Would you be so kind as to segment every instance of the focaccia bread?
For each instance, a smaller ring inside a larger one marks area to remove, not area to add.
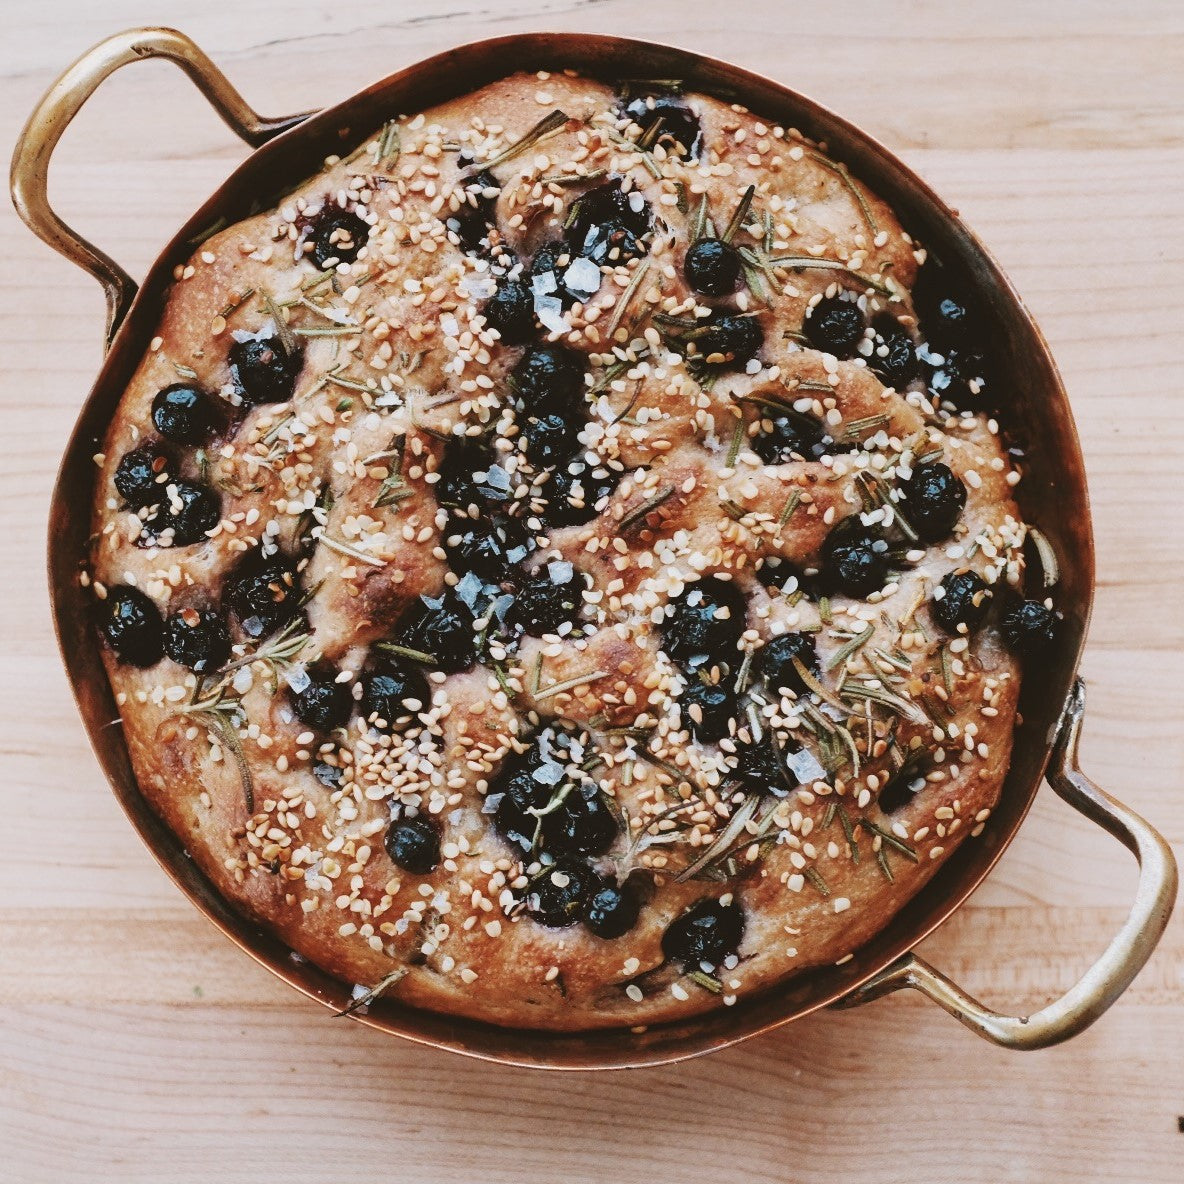
[[[379,991],[414,1006],[530,1029],[649,1024],[720,1007],[809,968],[841,961],[882,927],[962,842],[986,826],[1008,766],[1023,651],[1046,643],[1057,623],[1048,603],[1020,600],[1025,528],[1011,494],[1018,477],[991,411],[996,400],[973,309],[874,193],[802,135],[710,97],[542,74],[513,76],[420,115],[395,118],[268,211],[212,235],[177,272],[154,340],[123,396],[99,457],[90,573],[106,661],[140,788],[221,893],[308,959],[352,985],[362,1006]]]

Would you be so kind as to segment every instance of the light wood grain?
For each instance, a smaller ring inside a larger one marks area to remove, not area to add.
[[[458,1181],[714,1180],[1166,1183],[1184,1176],[1184,925],[1175,920],[1149,968],[1095,1029],[1060,1049],[1022,1055],[992,1050],[917,999],[896,997],[854,1013],[826,1015],[697,1063],[632,1074],[556,1077],[478,1065],[383,1038],[314,1009],[231,948],[171,887],[127,826],[93,762],[54,651],[42,575],[45,505],[62,444],[97,365],[102,303],[91,281],[39,245],[6,208],[0,214],[1,493],[7,548],[0,642],[0,1180],[179,1181],[252,1179]],[[0,53],[0,142],[9,143],[51,76],[96,39],[133,23],[174,22],[198,39],[261,109],[273,114],[335,101],[375,77],[462,40],[541,27],[632,33],[719,54],[787,81],[862,124],[905,157],[980,229],[1042,324],[1069,383],[1091,477],[1100,580],[1085,671],[1092,688],[1082,757],[1095,779],[1154,820],[1184,850],[1184,706],[1177,664],[1184,653],[1184,397],[1179,388],[1184,296],[1184,10],[1178,4],[1000,0],[986,7],[895,0],[839,5],[741,1],[722,8],[710,0],[425,0],[359,7],[314,0],[261,0],[251,6],[60,0],[9,12]],[[1063,991],[1121,923],[1135,878],[1126,853],[1046,793],[988,884],[923,951],[971,989],[1001,1006],[1028,1009]],[[180,74],[155,64],[114,77],[66,136],[52,178],[59,208],[135,273],[241,154]]]

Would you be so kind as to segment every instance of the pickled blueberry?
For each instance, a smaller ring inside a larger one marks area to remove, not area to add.
[[[220,613],[211,608],[200,609],[187,607],[169,616],[165,622],[163,640],[164,652],[174,661],[198,674],[210,674],[224,665],[230,656],[231,640],[227,627]]]
[[[746,625],[746,607],[742,592],[735,583],[712,576],[697,580],[670,602],[663,628],[663,647],[672,660],[683,666],[693,668],[704,663],[733,662],[737,656],[737,645]]]
[[[106,598],[98,603],[98,618],[101,631],[120,661],[144,669],[155,665],[163,655],[163,620],[154,602],[140,590],[128,584],[109,588]]]
[[[151,444],[142,446],[126,453],[119,462],[114,477],[114,483],[117,491],[128,505],[138,509],[159,502],[165,495],[165,489],[169,481],[168,474],[172,461],[168,454],[159,447]]]
[[[580,447],[579,434],[584,424],[573,418],[553,414],[529,419],[521,426],[520,437],[523,453],[530,464],[537,469],[546,468],[568,461]]]
[[[1021,656],[1032,657],[1041,655],[1052,649],[1057,639],[1062,616],[1039,600],[1025,600],[1006,614],[1002,624],[1003,635],[1010,649]]]
[[[575,854],[593,856],[604,854],[612,845],[619,832],[617,819],[607,805],[598,786],[590,782],[580,782],[569,790],[554,810],[542,816],[541,848],[556,857]]]
[[[217,493],[207,486],[183,481],[175,481],[166,485],[152,512],[143,521],[142,531],[137,540],[138,546],[184,547],[195,544],[206,538],[208,532],[218,525],[221,517],[221,502]]]
[[[408,662],[401,661],[392,655],[383,655],[373,661],[363,676],[363,694],[360,711],[363,719],[369,724],[389,731],[393,729],[398,721],[430,707],[432,698],[428,682],[422,670]],[[407,704],[409,700],[419,706],[413,707]]]
[[[742,271],[742,259],[737,249],[728,243],[716,238],[704,238],[693,243],[686,253],[684,264],[684,275],[689,286],[696,292],[711,297],[723,297],[735,291]]]
[[[556,633],[564,624],[578,625],[583,611],[583,594],[589,585],[585,574],[577,571],[557,582],[545,567],[528,579],[518,590],[508,613],[508,622],[521,628],[526,634],[537,637]]]
[[[825,297],[809,309],[803,323],[803,333],[811,346],[841,359],[847,359],[855,356],[859,344],[863,338],[866,325],[864,314],[855,302],[838,295],[831,297]]]
[[[343,263],[353,263],[370,235],[370,226],[358,213],[327,204],[312,220],[308,240],[312,245],[311,257],[318,268],[323,269]]]
[[[530,286],[522,280],[503,278],[499,283],[495,292],[485,305],[484,314],[489,327],[497,331],[503,343],[510,345],[524,345],[536,335],[536,320],[533,294]]]
[[[580,457],[567,465],[557,467],[539,491],[546,500],[546,508],[541,516],[548,527],[562,527],[586,524],[596,517],[604,507],[605,500],[615,489],[622,475],[619,471],[597,463],[591,467],[585,458]]]
[[[688,970],[697,969],[702,964],[716,968],[730,955],[737,953],[745,928],[743,912],[739,904],[732,902],[725,905],[716,899],[704,898],[691,906],[670,924],[662,937],[661,946],[666,959],[680,963]]]
[[[728,735],[730,722],[735,718],[737,710],[736,696],[730,678],[715,684],[708,684],[698,677],[692,677],[679,701],[683,725],[691,731],[696,740],[705,743],[714,743]]]
[[[938,460],[917,465],[907,479],[901,481],[899,487],[903,497],[902,505],[908,521],[924,541],[937,542],[949,536],[957,523],[966,504],[967,492],[963,483],[948,466]]]
[[[505,578],[512,567],[528,556],[531,542],[530,536],[520,520],[504,516],[471,518],[467,516],[453,516],[442,531],[442,543],[450,565],[460,575],[471,571],[483,580],[496,583]]]
[[[715,312],[688,334],[686,339],[694,341],[700,356],[710,364],[741,367],[757,355],[763,344],[764,334],[760,322],[752,316]]]
[[[154,426],[161,436],[173,442],[188,445],[200,445],[208,440],[215,430],[217,419],[212,401],[206,393],[193,385],[181,383],[165,387],[155,396],[152,406],[152,418]]]
[[[303,365],[303,354],[297,349],[289,353],[280,339],[276,336],[264,338],[250,338],[232,343],[229,351],[228,360],[233,380],[244,403],[250,405],[287,401],[293,395],[295,384]]]
[[[836,444],[819,420],[810,415],[787,408],[785,413],[762,407],[760,432],[751,440],[751,448],[766,464],[775,465],[785,463],[794,459],[816,460],[836,450]]]
[[[527,914],[540,924],[552,928],[567,928],[579,922],[588,898],[596,888],[598,878],[586,865],[573,861],[564,861],[545,868],[529,885],[524,898]]]
[[[536,346],[526,351],[511,373],[510,382],[526,414],[535,416],[552,415],[565,416],[583,405],[584,381],[584,364],[577,355],[562,347],[548,344]]]
[[[795,659],[807,670],[815,674],[819,673],[820,665],[813,636],[809,633],[791,632],[771,639],[758,653],[759,668],[770,688],[777,691],[787,689],[803,694],[807,688],[795,663]]]
[[[347,723],[353,711],[354,702],[350,684],[338,681],[339,669],[328,662],[319,662],[308,667],[305,672],[306,683],[292,693],[292,705],[295,715],[301,722],[317,732],[326,733]]]
[[[965,625],[970,632],[980,626],[990,608],[993,594],[986,582],[974,571],[947,573],[940,585],[940,596],[936,591],[931,602],[931,610],[934,618],[945,631],[952,634],[958,632],[958,625]]]
[[[889,314],[885,313],[875,318],[873,325],[874,336],[872,354],[867,358],[869,368],[878,375],[884,384],[898,390],[902,389],[918,374],[918,361],[913,340],[903,325]]]
[[[249,558],[228,581],[223,599],[246,635],[256,639],[266,636],[295,618],[300,610],[301,592],[298,575],[292,563],[280,554],[264,560],[257,553]]]
[[[917,793],[924,789],[926,781],[917,760],[906,760],[905,764],[893,774],[881,788],[877,797],[877,805],[884,814],[893,814],[912,802]]]
[[[831,530],[822,547],[822,570],[828,584],[843,594],[857,598],[864,598],[883,587],[889,572],[888,545],[869,528],[863,526],[857,514],[843,520]]]
[[[425,875],[433,871],[439,865],[441,852],[441,841],[439,829],[435,823],[422,814],[392,822],[386,833],[385,848],[392,862],[401,869],[416,875]]]
[[[943,268],[931,260],[921,269],[913,290],[913,300],[921,319],[921,328],[927,340],[940,347],[966,344],[973,334],[975,317],[968,301],[955,294],[953,280]]]
[[[624,113],[642,129],[641,141],[647,144],[660,143],[676,152],[683,160],[694,161],[699,158],[702,142],[702,129],[698,117],[684,99],[670,91],[632,96],[623,105]]]
[[[605,262],[617,264],[645,253],[644,239],[652,228],[652,217],[649,204],[638,189],[624,190],[619,178],[585,192],[571,206],[565,226],[565,236],[574,254],[587,258],[598,264]]]
[[[586,901],[583,917],[585,925],[595,936],[609,940],[621,937],[635,926],[640,912],[640,901],[635,891],[627,884],[603,883]]]
[[[401,622],[393,640],[406,647],[431,655],[433,667],[446,673],[454,673],[470,668],[476,660],[476,642],[473,625],[473,614],[450,588],[438,599],[423,598]]]
[[[445,446],[437,468],[439,479],[433,488],[436,499],[443,505],[466,509],[470,506],[483,507],[508,500],[511,492],[509,474],[502,469],[487,442],[473,437],[450,437]]]
[[[487,170],[482,170],[474,176],[466,179],[462,185],[458,184],[457,191],[460,202],[458,209],[447,216],[445,222],[448,230],[456,235],[462,249],[470,253],[478,253],[488,240],[489,232],[495,223],[496,215],[497,194],[500,190],[500,185],[495,176]]]

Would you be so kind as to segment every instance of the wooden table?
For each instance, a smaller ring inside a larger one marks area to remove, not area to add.
[[[563,1077],[492,1067],[398,1043],[320,1011],[241,956],[178,895],[139,843],[106,788],[76,718],[52,639],[42,572],[46,504],[59,451],[98,363],[102,310],[97,286],[36,241],[7,209],[0,213],[0,351],[5,424],[0,459],[6,563],[0,662],[0,1180],[215,1180],[598,1181],[1076,1181],[1154,1184],[1184,1177],[1184,924],[1175,921],[1147,970],[1097,1027],[1058,1050],[1016,1055],[992,1049],[916,998],[897,997],[854,1013],[828,1014],[704,1061],[645,1072]],[[1184,11],[1172,2],[941,5],[905,0],[843,5],[693,0],[561,0],[389,3],[370,10],[318,0],[257,0],[253,5],[56,1],[10,13],[0,51],[0,142],[8,144],[51,77],[94,40],[133,23],[174,22],[198,39],[260,108],[277,113],[332,102],[394,68],[468,38],[542,27],[624,32],[717,53],[791,83],[876,133],[964,211],[1013,276],[1051,341],[1073,397],[1094,492],[1100,585],[1085,670],[1092,687],[1083,758],[1093,777],[1184,844],[1184,591],[1183,233]],[[988,884],[923,951],[973,991],[1005,1008],[1031,1009],[1067,988],[1124,918],[1135,876],[1127,854],[1047,792]],[[178,73],[155,64],[118,75],[68,133],[53,180],[59,208],[136,274],[242,151]]]

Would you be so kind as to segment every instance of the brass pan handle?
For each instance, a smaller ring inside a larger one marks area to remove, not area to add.
[[[1078,767],[1078,744],[1085,703],[1084,683],[1078,678],[1072,690],[1055,741],[1047,777],[1057,794],[1118,839],[1135,855],[1141,869],[1134,902],[1127,919],[1104,953],[1066,994],[1028,1017],[1002,1015],[973,998],[938,970],[914,954],[906,954],[842,1001],[840,1007],[855,1006],[906,987],[918,990],[982,1037],[1010,1049],[1035,1049],[1059,1043],[1087,1028],[1109,1008],[1145,965],[1166,927],[1177,892],[1177,868],[1168,843],[1141,817],[1098,788]]]
[[[12,202],[25,223],[49,245],[94,276],[103,287],[108,303],[106,340],[108,344],[128,311],[138,285],[118,263],[64,223],[51,208],[47,193],[48,169],[52,153],[66,128],[106,77],[127,64],[151,58],[167,58],[184,70],[230,128],[253,148],[259,146],[307,117],[303,114],[272,119],[257,114],[203,51],[181,32],[166,28],[132,29],[106,39],[82,55],[51,86],[28,119],[15,148],[10,171]]]

